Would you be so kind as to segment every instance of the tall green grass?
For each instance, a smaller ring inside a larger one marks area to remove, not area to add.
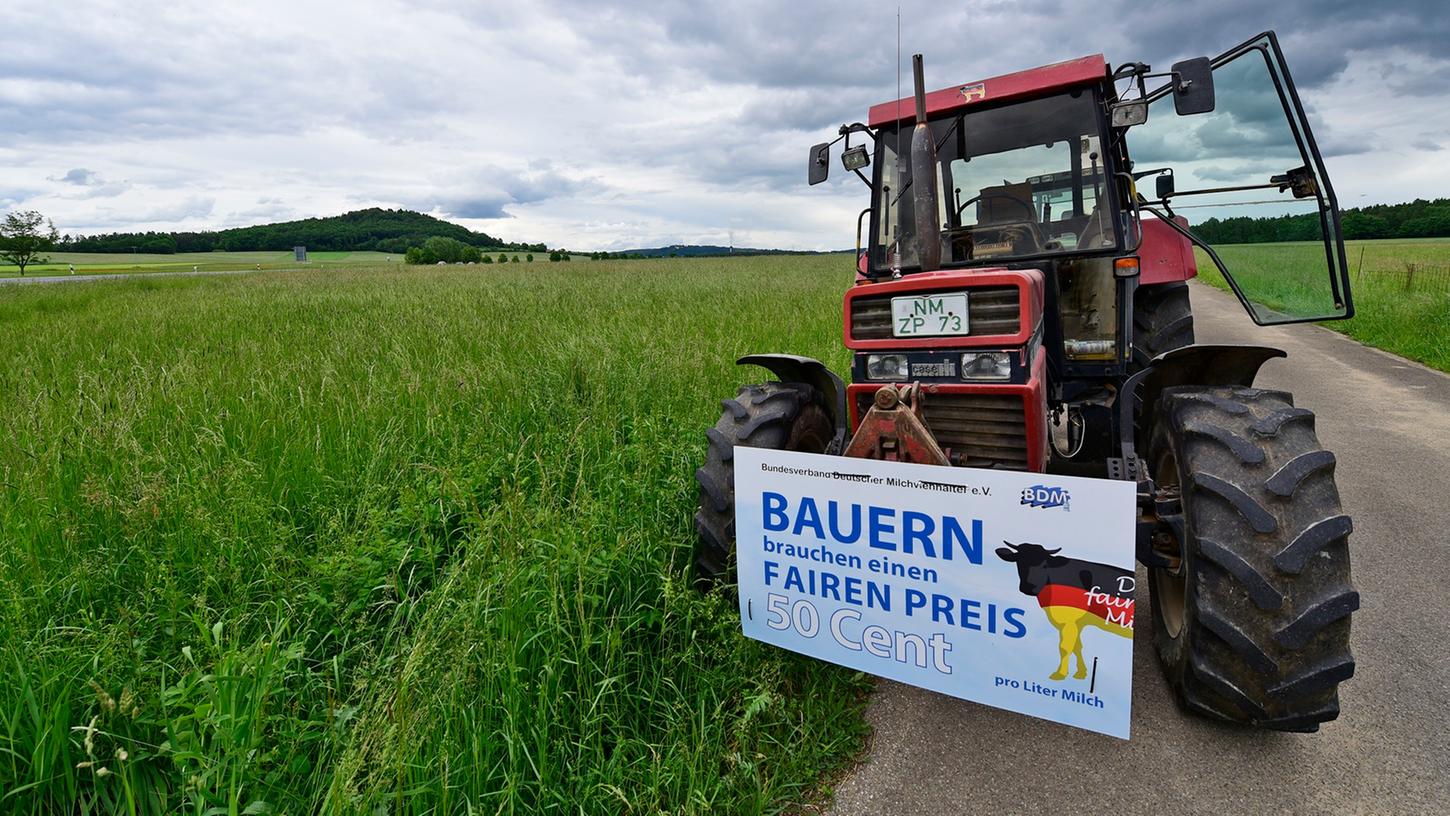
[[[1356,317],[1346,321],[1331,321],[1321,324],[1368,344],[1446,371],[1450,371],[1450,289],[1444,284],[1450,264],[1450,239],[1418,239],[1411,240],[1347,242],[1346,248]],[[1258,302],[1294,315],[1325,314],[1333,302],[1321,244],[1286,243],[1227,245],[1216,248],[1230,270]],[[1197,255],[1201,281],[1222,289],[1229,288],[1209,258],[1200,251]],[[1422,269],[1419,279],[1406,277],[1406,263]]]
[[[861,749],[863,677],[744,640],[730,602],[688,591],[682,566],[693,537],[694,473],[720,399],[759,373],[738,371],[731,361],[746,351],[786,349],[841,363],[839,298],[851,275],[849,260],[833,257],[305,272],[228,278],[147,280],[0,290],[0,769],[0,811],[158,813],[771,812],[812,800],[823,778]]]

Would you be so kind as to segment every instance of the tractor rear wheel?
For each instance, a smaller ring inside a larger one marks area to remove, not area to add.
[[[700,491],[695,523],[698,536],[693,559],[696,586],[705,590],[718,583],[734,581],[735,534],[733,453],[736,445],[751,447],[818,453],[824,452],[833,438],[834,429],[819,391],[808,384],[772,382],[761,385],[743,386],[735,398],[721,401],[722,415],[714,427],[706,431],[709,444],[704,464],[695,472]]]
[[[1166,389],[1161,397],[1149,455],[1158,488],[1179,488],[1183,514],[1178,569],[1150,568],[1152,615],[1157,649],[1166,675],[1182,706],[1199,713],[1273,730],[1312,731],[1339,714],[1338,685],[1354,673],[1349,643],[1351,615],[1360,601],[1351,583],[1348,540],[1352,522],[1342,511],[1334,479],[1335,458],[1316,439],[1313,413],[1294,406],[1288,393],[1247,388],[1189,386]]]
[[[1134,335],[1132,339],[1132,351],[1131,370],[1140,370],[1159,354],[1194,343],[1194,327],[1187,282],[1172,282],[1141,286],[1135,291],[1133,299]]]

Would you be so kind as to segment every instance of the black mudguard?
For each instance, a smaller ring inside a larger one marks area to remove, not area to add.
[[[1181,385],[1229,385],[1252,386],[1260,367],[1270,359],[1288,357],[1285,351],[1270,347],[1242,345],[1205,345],[1186,346],[1166,352],[1154,358],[1148,365],[1125,382],[1118,401],[1118,428],[1121,440],[1123,477],[1133,478],[1136,474],[1135,428],[1148,429],[1152,427],[1159,396],[1164,389]]]
[[[835,430],[835,437],[830,450],[837,451],[843,449],[847,431],[846,387],[842,379],[820,362],[812,358],[787,354],[752,354],[737,359],[737,365],[755,365],[769,370],[779,381],[804,383],[815,387],[823,396]]]

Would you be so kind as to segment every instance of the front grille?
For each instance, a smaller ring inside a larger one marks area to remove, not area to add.
[[[923,408],[925,423],[941,447],[948,450],[953,464],[974,467],[991,467],[1015,470],[1028,470],[1024,401],[1018,396],[967,394],[934,394],[924,397]]]
[[[1028,470],[1027,443],[1024,402],[1020,396],[973,394],[938,394],[923,395],[923,413],[926,426],[941,447],[946,450],[952,465],[1024,471]],[[858,416],[863,416],[872,405],[873,393],[862,393],[857,396]]]
[[[969,336],[1017,334],[1020,327],[1019,288],[1015,286],[967,288],[968,298]],[[889,339],[893,337],[891,321],[891,296],[855,298],[851,302],[851,337],[858,340]]]

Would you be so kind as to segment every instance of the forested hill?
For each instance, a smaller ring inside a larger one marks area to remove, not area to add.
[[[1352,208],[1342,211],[1341,223],[1344,239],[1415,238],[1450,237],[1450,199],[1436,199],[1432,201],[1418,199],[1407,203]],[[1248,243],[1321,240],[1318,215],[1310,214],[1257,218],[1209,218],[1193,227],[1194,231],[1210,244]]]
[[[68,237],[56,248],[72,252],[142,252],[153,253],[290,250],[295,246],[304,246],[313,251],[376,251],[402,253],[412,246],[420,246],[430,237],[448,237],[476,247],[547,251],[543,244],[534,245],[507,243],[486,234],[424,214],[412,211],[371,208],[335,216],[204,232],[165,232],[121,233]]]

